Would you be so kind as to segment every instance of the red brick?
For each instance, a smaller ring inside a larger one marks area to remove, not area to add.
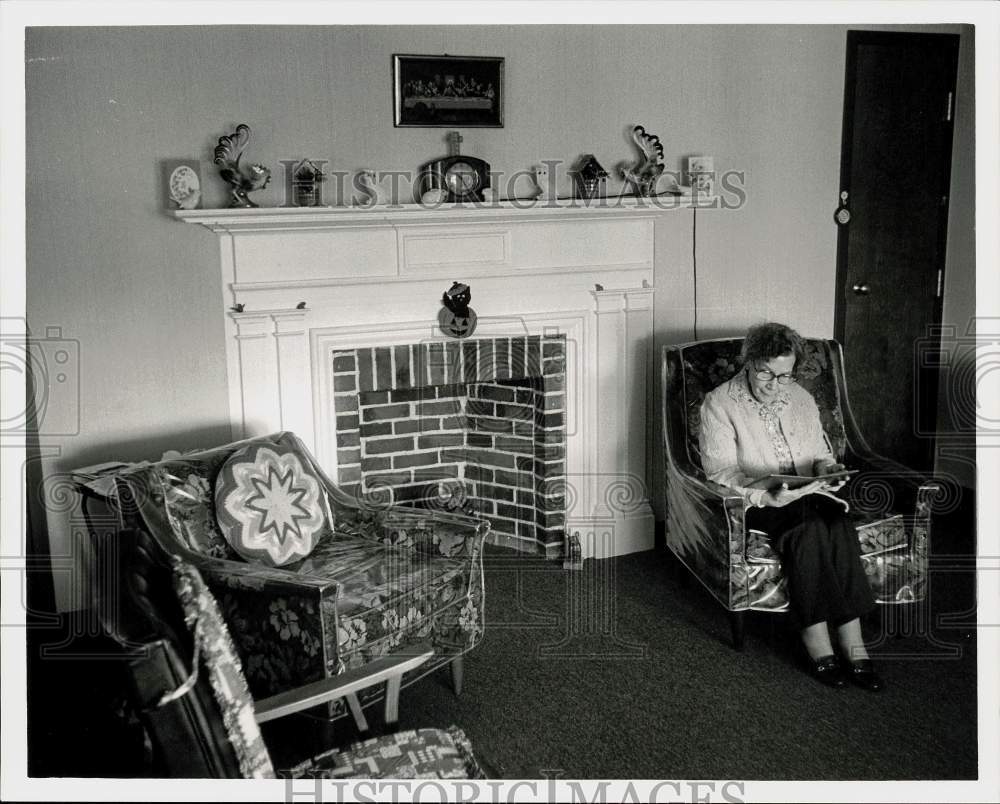
[[[439,455],[437,451],[430,453],[416,453],[393,456],[393,464],[394,468],[403,468],[419,466],[426,466],[434,464],[439,461]]]
[[[410,404],[383,405],[368,407],[362,411],[363,420],[367,422],[402,418],[410,415]]]
[[[396,453],[413,450],[415,440],[411,437],[404,437],[402,438],[374,439],[366,441],[365,451],[367,455],[376,455],[390,453]]]
[[[449,433],[445,434],[423,435],[418,437],[417,444],[418,449],[427,449],[439,447],[453,447],[464,446],[465,439],[465,435],[461,433]]]

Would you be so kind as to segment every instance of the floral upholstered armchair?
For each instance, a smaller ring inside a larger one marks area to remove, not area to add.
[[[788,610],[787,586],[777,554],[771,548],[767,533],[745,528],[745,501],[732,490],[706,479],[699,452],[700,407],[706,393],[738,372],[742,338],[729,338],[664,347],[662,361],[663,417],[666,478],[666,546],[730,613],[733,641],[738,649],[743,645],[743,614],[748,610],[780,612]],[[835,340],[807,339],[805,359],[796,371],[798,382],[815,397],[827,438],[838,461],[859,470],[843,491],[859,534],[863,564],[877,601],[883,604],[906,604],[922,600],[926,593],[931,504],[941,488],[912,471],[871,451],[858,431],[847,400],[841,347]]]
[[[353,697],[357,710],[355,691],[379,683],[383,677],[398,675],[408,663],[384,657],[355,670],[265,699],[251,697],[241,664],[216,599],[195,566],[174,556],[168,573],[145,574],[149,589],[156,588],[155,623],[149,636],[129,646],[126,675],[129,701],[144,728],[149,747],[144,775],[190,778],[444,778],[483,778],[483,773],[461,728],[408,730],[355,743],[349,749],[333,748],[318,752],[311,740],[287,740],[288,732],[265,732],[267,724],[327,702]],[[394,699],[400,690],[397,685],[386,695]],[[359,722],[359,727],[366,732],[368,723]],[[394,725],[395,717],[389,717],[386,725]],[[323,744],[330,739],[328,734],[319,739]]]
[[[219,604],[255,698],[263,698],[356,669],[377,658],[433,646],[434,657],[404,678],[404,685],[450,662],[456,693],[461,689],[461,656],[480,642],[484,628],[482,547],[490,526],[487,521],[447,512],[365,504],[335,488],[294,433],[282,432],[123,471],[115,477],[117,501],[124,524],[125,583],[144,587],[148,582],[142,571],[127,569],[152,562],[165,566],[179,558],[197,567]],[[313,474],[328,525],[306,556],[278,566],[244,558],[221,533],[214,490],[228,459],[249,446],[271,449],[293,457]],[[362,695],[362,706],[381,698],[381,690],[372,689]],[[124,599],[142,601],[142,590],[130,589]],[[341,700],[333,717],[346,713]]]

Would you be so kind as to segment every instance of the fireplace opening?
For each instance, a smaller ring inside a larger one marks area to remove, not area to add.
[[[338,480],[343,490],[377,502],[475,513],[492,521],[493,542],[520,550],[560,555],[565,532],[566,499],[564,494],[566,433],[565,336],[524,336],[460,342],[436,342],[336,351],[333,356],[338,448]]]

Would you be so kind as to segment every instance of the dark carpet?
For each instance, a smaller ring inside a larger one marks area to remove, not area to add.
[[[630,555],[607,562],[586,562],[584,571],[571,574],[555,564],[487,548],[487,627],[483,643],[467,655],[463,695],[453,695],[447,672],[440,672],[403,690],[400,727],[461,725],[488,766],[503,778],[541,778],[544,771],[568,778],[657,778],[871,780],[974,779],[977,775],[977,721],[974,578],[970,561],[971,539],[955,537],[935,551],[928,604],[896,624],[897,635],[887,636],[888,613],[883,606],[864,626],[887,688],[875,694],[853,687],[835,691],[819,684],[801,670],[798,641],[781,615],[751,614],[743,653],[731,648],[727,615],[695,581],[685,589],[672,562],[660,551]]]

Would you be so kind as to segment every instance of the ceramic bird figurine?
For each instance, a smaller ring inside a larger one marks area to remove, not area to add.
[[[259,164],[252,164],[245,168],[239,163],[252,134],[248,125],[240,123],[232,135],[220,137],[215,152],[214,163],[219,165],[220,175],[230,186],[231,197],[229,208],[255,208],[259,206],[249,198],[248,193],[266,187],[271,175],[269,168]]]
[[[633,138],[642,155],[638,161],[631,167],[623,167],[621,171],[624,178],[632,184],[638,196],[649,196],[655,193],[656,184],[665,169],[662,163],[663,153],[663,147],[657,135],[647,134],[643,126],[638,125],[633,128]]]

